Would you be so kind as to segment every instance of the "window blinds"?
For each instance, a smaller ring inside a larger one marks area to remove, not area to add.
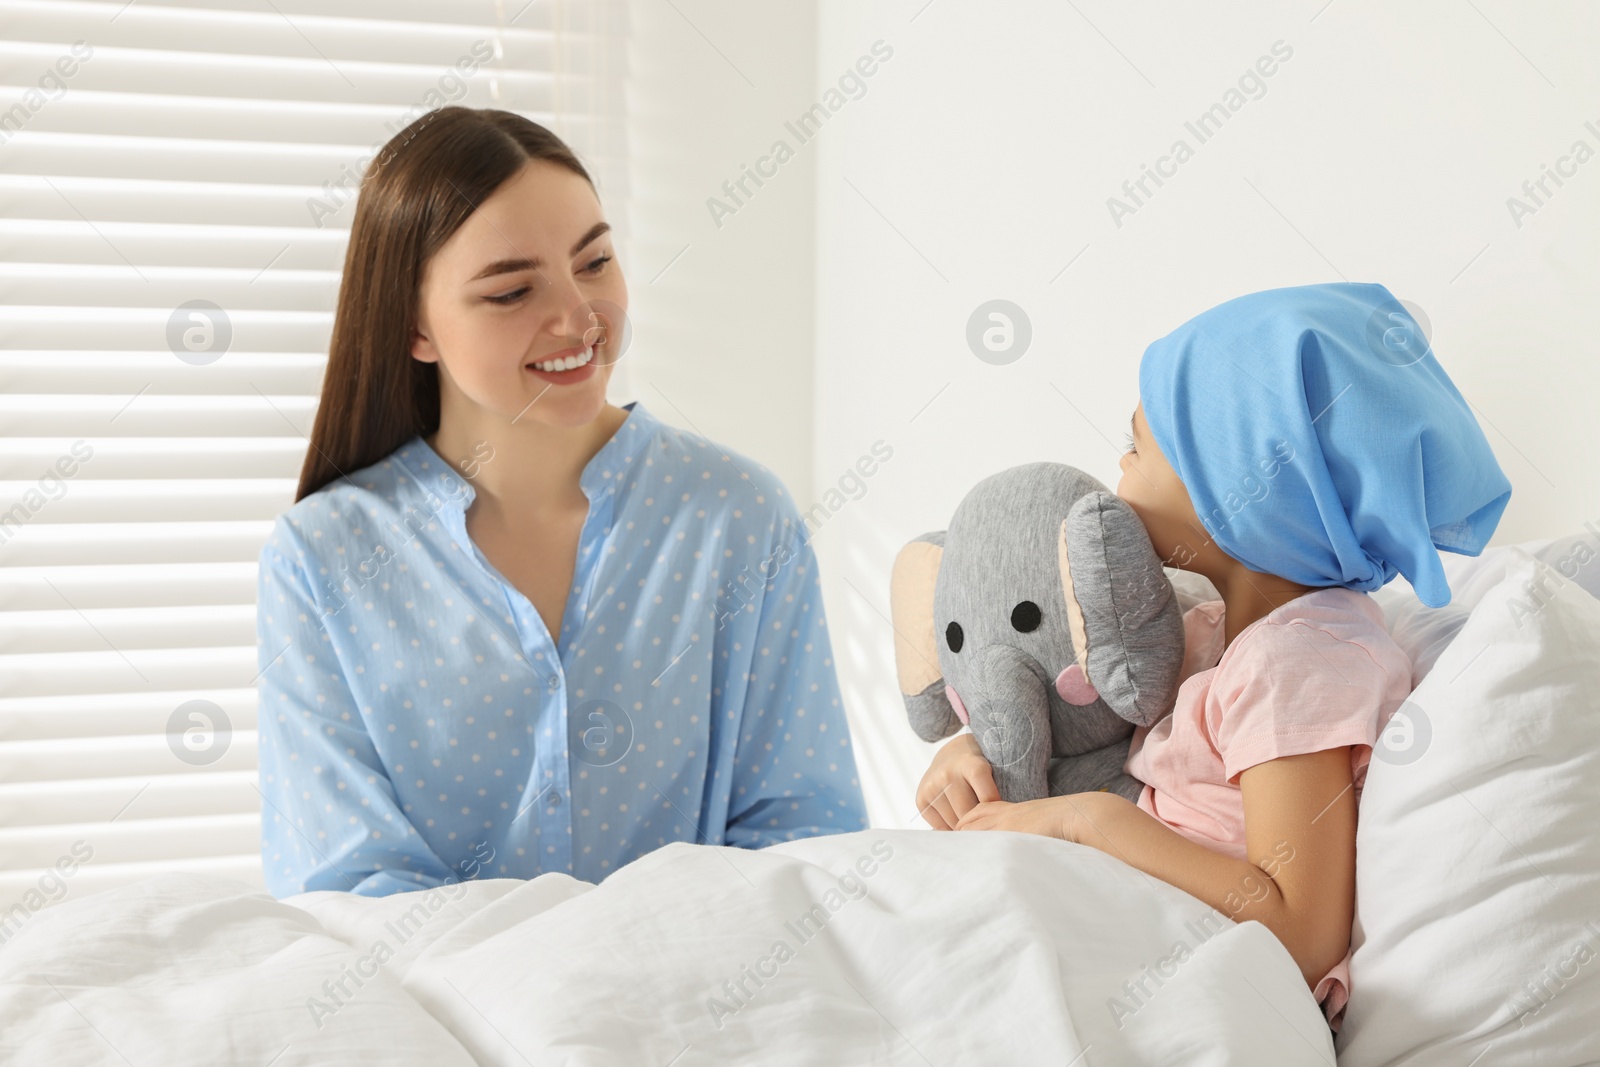
[[[622,203],[621,4],[509,0],[0,0],[0,941],[42,905],[167,870],[206,871],[260,884],[255,754],[255,567],[273,517],[290,505],[313,417],[361,163],[414,117],[443,104],[512,109],[559,132],[593,170],[614,223]]]

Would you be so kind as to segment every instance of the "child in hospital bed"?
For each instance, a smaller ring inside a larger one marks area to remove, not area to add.
[[[1411,662],[1386,632],[1383,613],[1368,594],[1400,573],[1429,607],[1451,598],[1437,550],[1479,555],[1500,519],[1511,488],[1464,399],[1440,366],[1411,314],[1380,284],[1326,284],[1270,290],[1231,300],[1191,320],[1146,349],[1118,494],[1137,512],[1164,562],[1209,578],[1221,597],[1186,614],[1185,678],[1170,716],[1135,733],[1125,770],[1147,784],[1137,804],[1108,792],[1004,803],[970,732],[942,746],[918,789],[918,805],[935,829],[1010,830],[1049,835],[1101,849],[1210,903],[1237,921],[1258,920],[1273,931],[1293,957],[1335,1030],[1348,998],[1358,800],[1375,741],[1410,689]]]

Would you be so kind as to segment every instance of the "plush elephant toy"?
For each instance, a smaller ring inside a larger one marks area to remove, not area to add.
[[[1093,477],[1062,463],[1037,462],[1002,471],[979,482],[959,504],[947,530],[924,534],[901,548],[891,575],[891,613],[896,635],[896,670],[912,728],[926,742],[941,740],[969,723],[1005,801],[1020,801],[1084,791],[1109,790],[1136,800],[1143,785],[1122,771],[1134,727],[1154,724],[1174,703],[1184,656],[1184,629],[1179,603],[1142,523],[1129,506]]]

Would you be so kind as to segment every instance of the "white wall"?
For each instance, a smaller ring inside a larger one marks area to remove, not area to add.
[[[1040,458],[1072,463],[1114,485],[1122,431],[1137,400],[1137,365],[1144,346],[1197,312],[1242,292],[1334,279],[1379,281],[1428,312],[1439,358],[1473,406],[1515,490],[1495,544],[1553,535],[1599,519],[1599,347],[1590,332],[1600,294],[1600,157],[1589,161],[1518,229],[1505,201],[1581,138],[1600,150],[1600,81],[1593,59],[1600,9],[1574,3],[1516,6],[1504,0],[1386,5],[1374,0],[1216,5],[1008,2],[823,0],[817,40],[817,84],[825,86],[880,38],[894,55],[817,138],[815,487],[818,496],[880,438],[894,448],[892,457],[817,535],[831,624],[875,823],[905,826],[914,816],[913,789],[934,749],[911,736],[894,682],[886,580],[894,552],[915,534],[942,527],[967,487],[993,470]],[[999,296],[1023,307],[1035,331],[1028,354],[1009,367],[980,363],[964,344],[965,320],[978,303]],[[1294,52],[1210,142],[1199,144],[1184,128],[1280,39]],[[1196,153],[1118,229],[1105,202],[1182,136]]]
[[[630,0],[628,135],[630,162],[625,257],[634,340],[611,390],[613,403],[638,399],[664,420],[745,452],[775,471],[803,504],[811,483],[814,364],[814,153],[797,156],[760,189],[718,227],[705,202],[768,149],[787,115],[807,107],[813,95],[816,17],[809,5],[765,5],[758,10],[726,0]]]

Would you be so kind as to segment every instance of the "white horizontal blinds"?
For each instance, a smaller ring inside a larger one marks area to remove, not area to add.
[[[608,173],[622,169],[597,100],[621,98],[615,88],[597,89],[596,57],[615,51],[566,12],[581,5],[519,0],[136,0],[0,0],[0,941],[40,903],[175,869],[224,873],[259,883],[254,687],[256,558],[275,515],[291,504],[320,384],[361,161],[418,114],[446,103],[511,109],[558,130]],[[232,732],[210,736],[185,705],[220,708]],[[197,300],[216,306],[196,319],[177,310]],[[76,868],[59,882],[46,873],[65,857]],[[178,712],[189,734],[167,733]]]

